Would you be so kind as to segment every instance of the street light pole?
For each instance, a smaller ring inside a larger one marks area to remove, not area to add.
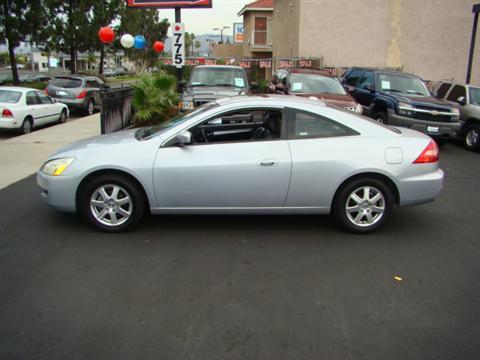
[[[222,28],[213,28],[212,30],[216,31],[220,31],[220,37],[221,35],[220,43],[223,44],[223,32],[225,29],[229,29],[231,27],[227,26],[223,26]]]
[[[478,18],[480,10],[480,4],[475,4],[472,9],[472,11],[474,14],[474,19],[471,37],[469,56],[467,68],[466,83],[467,84],[471,83],[470,82],[471,76],[471,71],[473,59],[475,44],[478,21]]]

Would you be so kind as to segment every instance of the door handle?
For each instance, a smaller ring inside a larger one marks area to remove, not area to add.
[[[273,166],[277,164],[278,163],[274,160],[262,160],[258,162],[258,165],[261,166]]]

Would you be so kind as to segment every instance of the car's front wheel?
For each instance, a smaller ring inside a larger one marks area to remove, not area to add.
[[[476,124],[473,124],[469,126],[465,132],[465,135],[463,140],[465,148],[466,148],[473,151],[480,151],[480,125]]]
[[[356,233],[365,233],[373,231],[382,225],[390,215],[393,208],[394,200],[394,196],[391,190],[385,183],[378,179],[374,178],[357,178],[343,186],[336,195],[332,211],[336,219],[346,230]]]
[[[383,111],[375,111],[372,116],[372,118],[378,122],[383,124],[387,124],[388,122],[388,117],[387,112]]]
[[[129,230],[138,224],[144,216],[145,210],[145,201],[142,192],[134,181],[126,177],[114,174],[110,175],[102,175],[91,180],[84,188],[80,196],[80,203],[81,211],[91,223],[101,230],[109,232],[119,232]]]

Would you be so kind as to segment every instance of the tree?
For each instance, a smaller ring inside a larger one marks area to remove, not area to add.
[[[187,32],[185,32],[185,55],[186,57],[190,56],[190,52],[192,43],[191,35]],[[193,36],[195,35],[193,34],[192,34]]]
[[[54,49],[58,51],[70,54],[70,72],[74,75],[77,71],[76,63],[78,51],[87,51],[91,46],[91,41],[90,20],[92,16],[92,10],[95,0],[44,0],[48,9],[49,16],[52,22],[52,38],[51,43]]]
[[[15,47],[19,46],[20,42],[25,40],[26,35],[31,28],[27,20],[26,16],[30,9],[31,5],[30,1],[26,0],[0,0],[0,43],[3,44],[7,43],[9,59],[12,71],[13,84],[18,84],[19,80],[16,60],[15,55]]]
[[[120,0],[102,0],[94,3],[91,11],[92,15],[89,28],[90,34],[89,38],[90,42],[90,50],[100,51],[99,74],[103,74],[105,51],[105,45],[98,38],[97,33],[101,27],[110,25],[120,14]]]
[[[199,53],[199,47],[200,49],[201,45],[200,41],[197,40],[195,43],[196,53],[197,57]]]
[[[154,51],[152,46],[155,41],[164,41],[166,37],[167,32],[170,25],[167,19],[160,20],[158,11],[154,9],[130,9],[126,7],[123,1],[120,4],[121,8],[120,13],[121,23],[116,29],[119,36],[123,34],[142,35],[146,38],[147,42],[145,49],[141,50],[135,49],[124,49],[126,56],[135,62],[144,69],[156,65],[158,61],[158,54]],[[116,42],[117,49],[121,49],[121,46]]]

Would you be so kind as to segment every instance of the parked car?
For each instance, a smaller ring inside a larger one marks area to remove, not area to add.
[[[442,143],[456,136],[460,129],[459,111],[448,103],[432,97],[422,80],[416,76],[396,71],[379,70],[364,68],[351,68],[342,76],[342,82],[353,97],[363,106],[365,114],[382,123],[411,128],[427,134],[435,138],[437,142]]]
[[[11,74],[0,74],[0,85],[2,85],[6,83],[11,83],[13,82],[13,78]]]
[[[67,75],[69,76],[57,76],[52,79],[45,91],[47,95],[48,95],[60,102],[65,104],[71,109],[79,110],[83,112],[87,115],[92,115],[96,109],[101,109],[102,101],[100,91],[109,87],[100,78],[93,76]]]
[[[358,103],[347,93],[338,79],[328,71],[322,70],[299,68],[282,68],[275,73],[269,86],[270,92],[281,94],[287,94],[304,97],[320,99],[329,105],[336,106],[357,113],[362,113],[362,106]]]
[[[19,76],[19,80],[20,82],[29,83],[40,81],[41,82],[45,82],[50,80],[51,79],[49,76],[42,74],[23,74]]]
[[[250,89],[245,70],[241,67],[237,66],[217,65],[198,65],[192,71],[189,80],[183,92],[179,106],[181,111],[189,110],[198,106],[223,97],[229,97],[237,95],[245,95],[250,94]]]
[[[104,69],[103,74],[106,77],[111,77],[128,75],[128,71],[126,69],[122,68],[106,68],[108,69]]]
[[[7,86],[9,87],[0,87],[0,129],[14,129],[24,134],[28,133],[35,127],[55,122],[64,123],[69,115],[68,107],[63,104],[57,103],[41,91],[29,88]]]
[[[319,101],[290,96],[264,95],[260,96],[240,96],[211,102],[160,125],[128,130],[82,140],[64,148],[50,157],[39,170],[37,177],[43,198],[56,209],[73,212],[78,210],[99,229],[111,232],[126,230],[137,224],[147,211],[162,214],[286,214],[332,214],[347,230],[362,233],[377,229],[391,214],[394,205],[413,205],[431,201],[441,192],[444,174],[438,165],[438,147],[431,138],[417,131],[387,127],[362,116],[327,106]],[[230,122],[233,116],[247,117],[251,120]]]
[[[452,82],[441,82],[438,86],[435,92],[436,97],[447,101],[454,106],[458,107],[460,114],[460,119],[462,126],[459,133],[459,136],[462,140],[465,147],[470,150],[476,151],[480,151],[480,87]]]

